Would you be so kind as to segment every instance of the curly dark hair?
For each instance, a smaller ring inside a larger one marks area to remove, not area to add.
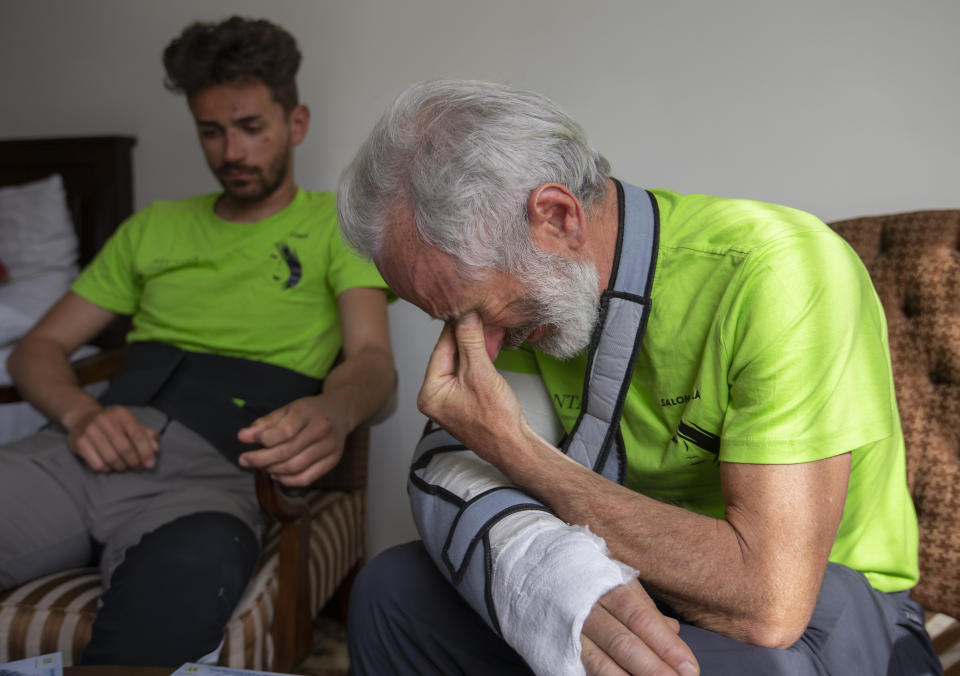
[[[259,79],[270,88],[274,98],[288,114],[298,103],[298,95],[295,79],[300,64],[301,54],[293,37],[284,29],[266,20],[256,20],[235,16],[216,24],[197,22],[190,25],[166,47],[163,53],[163,61],[166,72],[165,86],[172,91],[185,93],[188,97],[212,85],[232,83],[251,78]]]

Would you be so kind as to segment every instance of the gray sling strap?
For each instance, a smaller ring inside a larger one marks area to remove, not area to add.
[[[619,422],[650,309],[649,296],[655,269],[659,222],[654,198],[642,189],[616,182],[621,222],[610,284],[601,296],[600,319],[590,347],[580,415],[562,450],[575,460],[614,481],[622,482],[625,469],[625,453]],[[423,478],[424,470],[438,453],[465,451],[465,447],[446,432],[429,424],[414,455],[408,487],[414,517],[425,545],[435,563],[491,628],[500,633],[489,587],[490,556],[488,534],[491,527],[508,514],[528,509],[549,510],[546,506],[517,489],[505,486],[487,491],[468,500]],[[484,545],[482,557],[475,554],[480,543]]]
[[[601,298],[600,319],[589,354],[580,415],[563,449],[571,458],[612,480],[623,483],[626,459],[619,422],[651,307],[649,296],[653,280],[658,239],[658,217],[654,200],[648,192],[627,184],[617,184],[623,221],[610,283]]]

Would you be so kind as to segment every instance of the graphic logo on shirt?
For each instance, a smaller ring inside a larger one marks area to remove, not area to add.
[[[680,394],[673,397],[661,398],[660,403],[661,407],[667,407],[685,404],[693,400],[702,398],[698,389],[693,394]]]
[[[681,420],[671,441],[689,450],[691,444],[714,455],[714,462],[719,463],[720,437],[692,423]],[[691,464],[699,464],[704,460],[694,454],[690,454]]]
[[[285,242],[279,242],[275,244],[276,252],[270,254],[270,257],[276,260],[273,276],[274,281],[283,282],[283,288],[288,289],[294,287],[300,282],[302,275],[302,266],[299,258],[294,250]]]
[[[580,406],[581,394],[559,394],[555,393],[552,396],[555,408],[563,410],[579,410]]]

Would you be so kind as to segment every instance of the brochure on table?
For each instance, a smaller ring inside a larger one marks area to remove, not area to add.
[[[0,676],[63,676],[63,662],[61,653],[57,652],[7,663],[0,664]],[[186,663],[170,676],[291,676],[288,674],[251,670],[238,669],[193,663]]]
[[[31,658],[0,664],[0,676],[63,676],[62,656],[60,651]]]
[[[278,672],[270,672],[251,670],[238,669],[202,664],[188,663],[183,665],[175,672],[170,676],[291,676],[288,674],[282,674]]]

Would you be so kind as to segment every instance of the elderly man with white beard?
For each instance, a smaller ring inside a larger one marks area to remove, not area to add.
[[[394,292],[445,323],[430,360],[417,405],[430,418],[408,477],[411,503],[422,540],[393,548],[374,559],[356,580],[350,611],[351,666],[356,674],[697,674],[940,673],[919,608],[908,596],[917,578],[916,519],[906,485],[903,441],[895,402],[883,312],[863,265],[841,239],[810,214],[772,204],[638,188],[616,179],[577,123],[544,96],[489,83],[438,80],[411,86],[386,112],[341,178],[337,204],[346,240],[373,260]]]

